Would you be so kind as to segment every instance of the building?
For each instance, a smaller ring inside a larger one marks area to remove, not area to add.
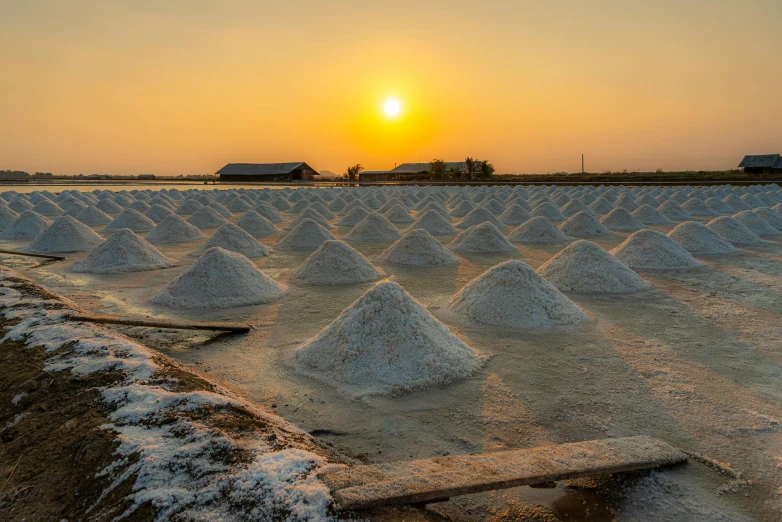
[[[782,156],[779,154],[770,154],[766,155],[745,155],[738,167],[743,169],[745,173],[756,174],[765,174],[769,173],[782,174]]]
[[[156,176],[153,174],[139,174],[137,177],[137,179],[142,180],[152,180],[156,179]]]
[[[429,170],[429,162],[405,163],[399,165],[393,169],[388,171],[365,171],[359,174],[359,181],[399,181],[424,179]],[[465,162],[445,162],[446,172],[455,167],[463,172],[467,172],[467,166]]]
[[[265,164],[239,163],[228,164],[224,167],[215,173],[220,176],[220,182],[273,182],[308,181],[312,181],[318,173],[312,168],[304,162],[292,162],[290,163],[269,163]]]

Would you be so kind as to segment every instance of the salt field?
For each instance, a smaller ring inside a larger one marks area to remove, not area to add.
[[[241,322],[252,328],[246,335],[124,326],[108,327],[170,357],[307,432],[350,463],[379,463],[650,434],[697,457],[684,466],[632,474],[611,480],[575,480],[545,489],[522,487],[458,497],[403,514],[406,520],[776,520],[782,513],[782,188],[774,184],[743,187],[585,186],[399,186],[323,188],[168,187],[7,190],[0,192],[0,249],[66,257],[57,262],[0,253],[0,263],[62,295],[89,313],[178,321]],[[382,521],[401,517],[381,510],[367,515]]]

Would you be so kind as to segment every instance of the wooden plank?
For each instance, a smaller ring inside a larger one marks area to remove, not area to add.
[[[440,501],[456,496],[480,492],[582,477],[666,466],[686,461],[687,455],[659,440],[646,436],[590,441],[481,454],[440,457],[412,461],[327,469],[318,475],[330,489],[339,510],[359,510],[385,505],[423,503]]]
[[[40,258],[59,261],[67,259],[65,257],[49,255],[31,253],[14,251],[6,250],[0,250],[0,253],[5,254],[22,256]]]
[[[182,321],[171,321],[151,319],[131,318],[123,318],[115,316],[105,315],[96,315],[72,313],[69,318],[75,321],[82,321],[103,324],[112,324],[133,326],[193,330],[204,330],[225,331],[235,333],[246,333],[250,331],[250,326],[242,323],[227,322],[213,323]]]

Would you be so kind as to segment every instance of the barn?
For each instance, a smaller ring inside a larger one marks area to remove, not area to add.
[[[738,166],[739,168],[743,168],[745,173],[758,174],[767,174],[769,173],[782,174],[782,156],[779,154],[769,154],[765,155],[746,155]]]
[[[228,164],[216,172],[222,182],[281,182],[304,181],[312,181],[318,172],[304,162],[291,162],[287,163],[234,163]]]
[[[417,162],[415,163],[403,163],[388,171],[365,171],[360,174],[359,181],[394,181],[415,180],[425,178],[431,165],[427,162]],[[467,172],[467,166],[465,162],[444,162],[446,170],[456,167],[463,172]]]

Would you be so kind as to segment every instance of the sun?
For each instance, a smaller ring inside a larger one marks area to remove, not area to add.
[[[399,116],[402,110],[402,106],[401,101],[397,98],[393,97],[389,97],[384,100],[382,105],[382,109],[385,115],[389,118],[395,118]]]

